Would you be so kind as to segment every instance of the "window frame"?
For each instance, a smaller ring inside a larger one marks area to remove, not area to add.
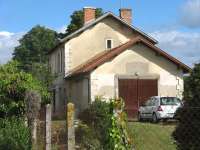
[[[109,38],[108,38],[104,41],[106,41],[106,50],[109,50],[113,48],[113,39]],[[111,43],[111,46],[110,48],[108,48],[108,41],[111,41],[110,45]]]

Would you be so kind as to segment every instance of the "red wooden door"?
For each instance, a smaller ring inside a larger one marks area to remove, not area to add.
[[[131,118],[136,117],[140,104],[144,103],[148,98],[152,96],[156,96],[157,94],[158,89],[157,88],[157,80],[143,79],[119,79],[118,86],[119,93],[119,97],[123,98],[125,102],[125,108],[127,112],[129,118]]]
[[[157,80],[155,79],[156,80],[150,79],[139,79],[138,82],[138,98],[139,106],[140,106],[145,103],[148,99],[149,97],[153,96],[157,96],[158,94]]]
[[[125,108],[127,112],[129,118],[130,117],[134,117],[133,115],[136,113],[138,108],[137,107],[138,102],[137,100],[138,94],[137,96],[138,92],[137,83],[139,81],[135,80],[131,79],[132,80],[128,79],[120,79],[118,84],[119,86],[119,97],[123,98],[125,102]]]

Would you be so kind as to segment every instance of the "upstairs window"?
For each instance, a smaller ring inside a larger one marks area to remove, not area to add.
[[[113,40],[111,39],[107,39],[106,42],[106,49],[108,50],[113,48]]]
[[[63,49],[60,49],[57,54],[57,66],[56,67],[57,73],[61,73],[63,70]]]
[[[58,73],[62,72],[60,70],[61,61],[61,57],[60,50],[57,55],[57,73]]]

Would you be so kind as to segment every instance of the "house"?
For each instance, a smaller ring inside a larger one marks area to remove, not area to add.
[[[186,65],[156,46],[159,43],[153,38],[131,24],[132,20],[132,13],[131,9],[120,9],[119,17],[110,12],[105,13],[104,15],[96,19],[95,16],[95,8],[89,7],[84,7],[84,26],[70,35],[60,40],[59,44],[49,52],[49,62],[51,69],[51,71],[57,75],[52,87],[53,93],[53,113],[59,115],[64,114],[65,104],[71,101],[74,102],[76,109],[76,114],[87,108],[88,104],[95,100],[95,96],[101,96],[105,98],[109,98],[122,97],[125,101],[126,107],[129,117],[133,117],[137,111],[139,106],[147,100],[151,96],[159,95],[160,96],[171,96],[182,97],[184,87],[183,78],[184,74],[189,73],[191,69]]]

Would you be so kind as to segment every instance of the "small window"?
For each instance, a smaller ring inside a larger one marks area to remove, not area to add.
[[[113,43],[112,39],[107,39],[106,42],[106,49],[112,49],[113,45]]]
[[[56,108],[56,90],[54,88],[53,93],[53,111],[55,114]]]

